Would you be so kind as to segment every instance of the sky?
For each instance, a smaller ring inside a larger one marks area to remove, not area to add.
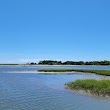
[[[85,61],[106,60],[110,60],[110,0],[0,0],[0,63],[20,63],[37,62],[40,60],[60,60],[64,61],[68,60],[81,61],[81,60]]]

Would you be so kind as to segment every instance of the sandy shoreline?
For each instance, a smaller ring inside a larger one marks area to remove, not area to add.
[[[30,73],[43,74],[78,74],[76,73],[81,74],[83,73],[81,72],[45,72],[33,71],[9,71],[5,73]]]
[[[82,72],[41,72],[37,71],[38,74],[82,74]]]

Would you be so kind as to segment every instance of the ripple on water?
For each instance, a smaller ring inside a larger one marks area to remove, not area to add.
[[[15,71],[21,71],[21,70],[28,71],[26,70],[30,71],[37,70],[37,67],[32,67],[34,68],[29,67],[15,67],[10,69],[9,67],[7,68],[4,67],[3,70],[0,70],[1,71],[3,71],[5,70],[5,73],[3,72],[0,73],[0,110],[110,110],[110,99],[101,98],[86,96],[69,92],[64,89],[64,85],[67,81],[68,82],[78,79],[82,79],[90,77],[91,78],[96,78],[96,77],[100,79],[100,77],[96,75],[90,75],[84,74],[76,75],[78,74],[70,75],[50,75],[30,74],[19,74],[7,73],[6,71],[10,71],[8,70]]]

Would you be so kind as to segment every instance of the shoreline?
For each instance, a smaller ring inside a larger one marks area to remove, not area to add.
[[[83,72],[74,72],[76,71],[72,72],[41,72],[37,71],[38,74],[53,74],[51,75],[58,74],[63,74],[61,75],[65,74],[69,74],[67,75],[72,74],[83,74]]]
[[[105,95],[99,94],[101,95],[93,94],[89,91],[87,92],[83,90],[74,90],[70,89],[67,87],[65,87],[67,91],[68,91],[75,94],[86,96],[96,97],[99,98],[99,97],[106,98],[110,98],[110,95]]]
[[[17,74],[15,73],[20,74],[38,74],[51,75],[75,75],[73,74],[80,75],[90,75],[88,76],[93,75],[100,76],[100,79],[98,80],[110,79],[110,76],[99,75],[94,73],[90,73],[78,72],[45,72],[31,71],[11,71],[5,72],[4,70],[4,73],[12,73]],[[87,79],[87,78],[86,77],[86,79]],[[91,78],[90,77],[90,79],[91,79]]]
[[[52,67],[53,66],[53,67],[60,66],[58,67],[63,66],[61,67],[66,66],[106,66],[104,67],[109,66],[110,66],[110,65],[32,65],[19,64],[15,65],[5,64],[0,64],[0,66],[24,66],[22,67],[29,66],[41,66],[41,67],[45,66],[50,67],[48,66]]]
[[[40,69],[42,70],[38,70],[38,72],[45,72],[46,73],[50,72],[54,73],[52,72],[57,73],[58,72],[59,73],[72,72],[74,73],[75,72],[90,73],[94,73],[99,75],[110,76],[110,70],[97,70],[83,69]]]
[[[76,73],[80,74],[84,74],[81,72],[45,72],[33,71],[9,71],[6,73],[30,73],[43,74],[47,74],[45,75],[52,74],[50,75],[59,74],[63,74],[61,75],[65,74],[69,75],[70,74],[78,74]]]
[[[91,95],[91,96],[106,97],[110,97],[110,80],[108,79],[99,80],[91,79],[85,79],[83,80],[77,80],[72,82],[66,83],[65,84],[65,88],[70,91],[74,92],[78,94]]]

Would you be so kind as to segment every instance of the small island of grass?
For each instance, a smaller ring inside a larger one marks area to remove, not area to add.
[[[38,70],[38,72],[46,72],[44,73],[48,72],[46,73],[50,72],[48,73],[53,72],[57,72],[58,74],[58,72],[62,73],[69,72],[80,72],[89,73],[93,73],[101,75],[110,76],[110,70],[94,70],[80,69],[44,69],[42,70]]]
[[[93,95],[99,96],[110,97],[110,80],[98,80],[88,79],[86,80],[77,80],[73,82],[71,82],[67,84],[66,83],[67,88],[68,88],[74,91],[75,90],[80,91],[81,90],[87,93],[89,93]]]

